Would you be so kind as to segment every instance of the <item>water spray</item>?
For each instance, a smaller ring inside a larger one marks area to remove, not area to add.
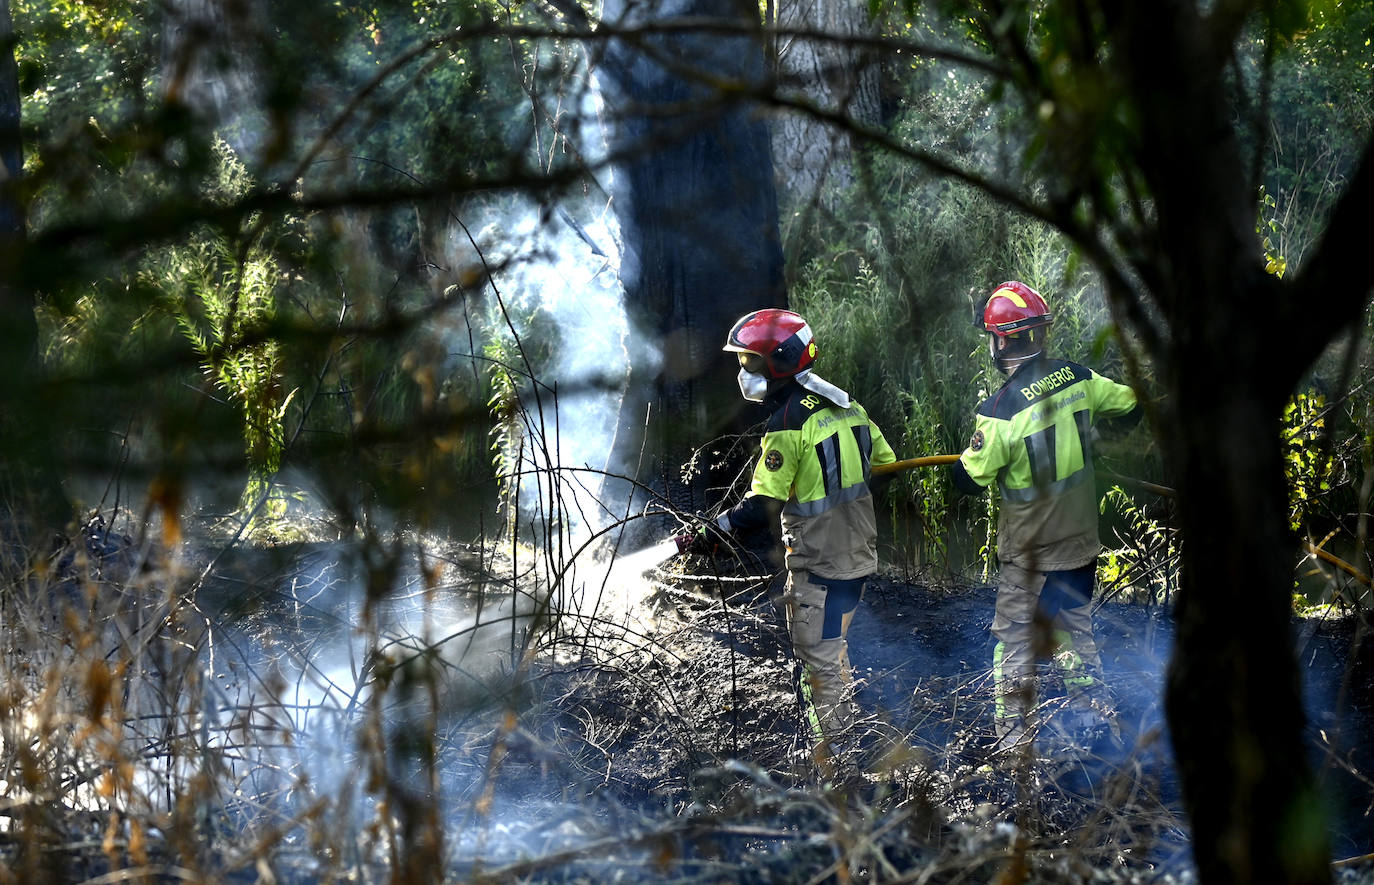
[[[617,557],[615,569],[622,570],[625,574],[638,576],[660,565],[672,556],[685,551],[679,535],[659,542],[649,547],[625,556]]]

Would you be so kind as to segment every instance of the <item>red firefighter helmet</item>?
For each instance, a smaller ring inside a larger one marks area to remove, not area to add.
[[[741,366],[750,372],[772,381],[792,377],[810,368],[818,353],[811,328],[801,316],[792,311],[770,308],[752,312],[740,318],[730,330],[724,350],[738,354]]]
[[[1045,301],[1037,291],[1018,281],[1007,281],[997,286],[983,306],[981,327],[999,337],[1005,337],[1015,335],[1025,330],[1052,324],[1052,317]]]

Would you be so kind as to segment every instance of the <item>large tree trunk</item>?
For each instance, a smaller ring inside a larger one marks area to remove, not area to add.
[[[879,66],[870,52],[842,40],[869,32],[868,5],[864,0],[778,0],[776,25],[780,33],[775,42],[779,86],[782,93],[829,112],[837,112],[862,125],[876,125],[879,117]],[[800,111],[780,113],[773,121],[773,150],[781,194],[785,203],[792,206],[827,205],[826,196],[848,187],[854,181],[852,133]],[[834,40],[811,39],[787,32],[820,32],[838,38]]]
[[[615,169],[611,190],[623,241],[621,274],[632,330],[661,350],[659,366],[633,366],[619,424],[611,468],[651,483],[683,509],[700,510],[710,506],[729,477],[705,459],[702,472],[685,479],[680,472],[696,446],[747,425],[754,416],[744,408],[734,378],[738,366],[721,348],[732,322],[750,309],[785,305],[776,203],[767,130],[758,109],[745,97],[726,93],[698,77],[758,86],[765,76],[762,39],[757,34],[729,36],[709,32],[630,36],[612,41],[600,63],[597,76],[606,98],[611,150],[625,156]],[[666,0],[638,5],[612,0],[605,5],[604,20],[618,27],[647,27],[664,18],[726,19],[756,26],[758,6],[738,0]]]
[[[1277,280],[1267,275],[1254,228],[1256,198],[1234,127],[1224,69],[1242,19],[1202,18],[1191,0],[1155,0],[1104,6],[1141,115],[1137,157],[1157,213],[1147,258],[1136,263],[1167,321],[1169,333],[1156,339],[1156,361],[1167,384],[1158,431],[1180,491],[1180,526],[1184,541],[1176,639],[1167,682],[1166,710],[1203,883],[1329,882],[1327,831],[1302,743],[1304,719],[1292,625],[1291,594],[1297,540],[1289,534],[1279,436],[1282,408],[1307,362],[1286,346],[1286,332],[1276,321],[1286,294]],[[1171,63],[1159,65],[1159,46],[1171,47]]]
[[[25,215],[20,188],[22,175],[21,110],[18,80],[13,48],[14,33],[8,0],[0,0],[0,104],[0,362],[0,369],[7,380],[27,377],[28,364],[34,352],[36,329],[32,294],[22,282],[20,271],[25,239]],[[0,396],[7,397],[0,418],[8,426],[14,424],[15,412],[8,400],[16,394],[15,383],[0,384]]]
[[[1302,737],[1304,720],[1291,619],[1293,539],[1286,533],[1287,511],[1279,433],[1280,406],[1259,379],[1226,364],[1226,355],[1214,349],[1181,360],[1172,391],[1180,418],[1164,435],[1170,442],[1170,463],[1179,468],[1180,526],[1185,539],[1182,586],[1176,605],[1177,634],[1167,682],[1167,714],[1193,832],[1194,854],[1203,883],[1328,882],[1326,821],[1316,797]]]

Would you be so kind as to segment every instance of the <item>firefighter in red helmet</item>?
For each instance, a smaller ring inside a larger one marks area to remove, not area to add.
[[[1100,700],[1100,659],[1093,632],[1090,609],[1100,548],[1092,454],[1093,426],[1106,418],[1119,429],[1135,424],[1143,413],[1133,390],[1077,363],[1049,357],[1046,347],[1052,316],[1042,295],[1022,282],[1010,281],[998,285],[984,303],[976,324],[988,334],[989,353],[1007,382],[976,409],[974,435],[952,470],[955,486],[967,494],[980,494],[996,480],[1001,496],[998,530],[999,580],[992,631],[994,637],[995,730],[999,748],[1017,745],[1026,733],[1027,715],[1035,699],[1036,651],[1050,651],[1064,678],[1069,702],[1061,723],[1077,733],[1114,722]]]
[[[845,392],[812,371],[819,350],[810,327],[802,317],[788,310],[766,309],[744,315],[730,330],[724,350],[737,354],[739,387],[744,399],[765,404],[769,414],[750,488],[744,498],[715,521],[718,528],[728,533],[756,529],[780,518],[788,578],[785,599],[790,639],[803,671],[801,685],[816,738],[827,744],[852,724],[854,711],[846,632],[862,595],[864,581],[877,570],[876,523],[870,486],[870,467],[895,461],[894,453],[863,407]]]

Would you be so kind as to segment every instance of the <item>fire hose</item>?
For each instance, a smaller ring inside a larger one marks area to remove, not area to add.
[[[933,455],[896,461],[873,467],[871,472],[877,476],[920,467],[950,464],[959,460],[960,455]],[[1306,552],[1334,566],[1367,586],[1374,586],[1374,580],[1356,567],[1305,539],[1301,543]],[[1107,471],[1098,471],[1099,475],[1113,482],[1137,487],[1162,497],[1177,498],[1177,492],[1173,488]]]
[[[900,460],[872,467],[872,475],[883,475],[922,467],[941,466],[951,464],[959,460],[960,454],[940,454]],[[1374,580],[1356,567],[1305,539],[1301,545],[1306,552],[1334,566],[1367,586],[1374,586]],[[1162,497],[1177,498],[1177,492],[1173,488],[1107,471],[1098,471],[1099,475],[1113,482],[1134,486]],[[675,538],[679,552],[688,550],[696,536],[688,533]]]
[[[921,467],[951,464],[959,460],[960,455],[932,455],[890,462],[886,464],[874,466],[870,472],[875,475],[881,475]]]

